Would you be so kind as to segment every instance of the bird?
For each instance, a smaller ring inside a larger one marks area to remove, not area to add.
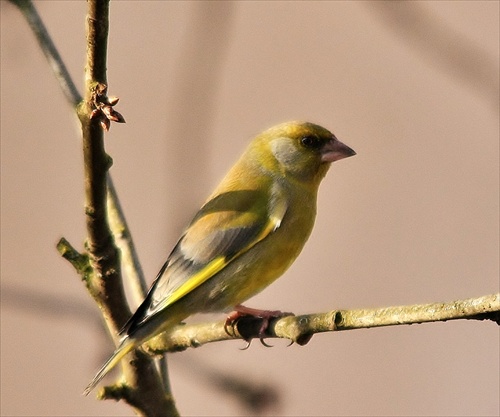
[[[332,163],[357,154],[354,150],[340,141],[327,129],[311,122],[291,121],[271,127],[255,137],[234,165],[202,206],[184,231],[159,272],[144,300],[120,331],[121,339],[116,349],[85,389],[84,395],[88,395],[111,369],[128,353],[156,335],[169,330],[193,314],[200,313],[236,311],[231,320],[240,315],[259,315],[259,311],[241,305],[248,299],[260,292],[283,274],[296,259],[311,234],[316,216],[318,187]],[[263,310],[262,318],[267,313],[277,313]]]

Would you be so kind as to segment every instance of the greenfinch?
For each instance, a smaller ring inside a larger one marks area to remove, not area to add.
[[[255,311],[240,304],[258,293],[283,274],[300,253],[312,230],[316,214],[316,203],[319,184],[327,172],[332,162],[355,155],[353,150],[341,142],[327,129],[311,123],[294,121],[280,124],[265,131],[253,139],[243,154],[194,217],[159,272],[145,299],[121,331],[121,342],[113,354],[96,375],[84,392],[86,396],[112,368],[129,352],[157,334],[168,330],[189,316],[198,313],[227,311],[235,309],[243,314]]]

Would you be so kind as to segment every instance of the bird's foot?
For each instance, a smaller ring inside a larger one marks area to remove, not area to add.
[[[244,350],[248,348],[250,345],[252,338],[257,337],[264,346],[271,347],[271,345],[267,344],[264,340],[266,336],[266,331],[269,327],[270,321],[277,318],[293,315],[293,313],[284,312],[277,310],[263,310],[246,307],[242,305],[237,305],[231,313],[227,317],[224,326],[226,333],[230,334],[228,329],[229,327],[234,328],[239,320],[246,317],[255,318],[260,320],[260,326],[258,329],[256,336],[252,335],[247,336],[243,335],[242,336],[248,343]]]

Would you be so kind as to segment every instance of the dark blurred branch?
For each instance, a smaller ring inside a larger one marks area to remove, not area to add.
[[[202,140],[167,141],[168,150],[165,154],[169,172],[176,172],[175,176],[165,175],[165,187],[171,194],[176,196],[176,204],[169,208],[169,220],[165,234],[175,236],[180,234],[179,226],[186,224],[204,196],[199,194],[200,190],[209,189],[212,185],[207,175],[193,175],[188,166],[197,166],[197,172],[206,172],[209,168],[209,159],[205,156],[212,151],[210,147],[220,87],[223,82],[224,67],[232,38],[231,29],[235,19],[237,3],[229,1],[199,1],[190,3],[188,26],[189,35],[179,39],[180,54],[174,62],[175,67],[171,87],[168,92],[168,105],[166,115],[168,130],[168,137],[203,138]],[[192,190],[188,194],[181,191],[186,189]]]
[[[306,344],[314,334],[325,332],[422,323],[463,319],[484,320],[490,320],[500,324],[500,293],[480,297],[443,303],[437,303],[369,309],[347,310],[334,310],[329,312],[297,316],[289,316],[272,320],[266,333],[266,337],[273,338],[286,338],[300,345]],[[143,347],[152,354],[184,350],[191,347],[198,347],[208,343],[225,340],[238,339],[250,340],[257,337],[262,324],[262,319],[251,317],[242,317],[235,324],[229,333],[225,331],[225,321],[214,323],[207,323],[177,326],[171,333],[165,333],[158,336],[145,343]]]
[[[28,287],[26,288],[4,284],[2,287],[2,307],[16,308],[22,312],[44,318],[51,317],[59,319],[68,319],[74,322],[82,322],[78,326],[87,324],[93,326],[102,333],[103,328],[98,313],[95,308],[91,308],[87,303],[84,303],[77,299],[68,298],[34,290]]]
[[[58,80],[63,93],[71,105],[75,108],[81,102],[82,98],[72,80],[66,67],[53,42],[45,26],[33,4],[30,0],[11,0],[9,1],[18,7],[26,19],[36,38],[53,71],[56,78]]]
[[[493,103],[495,110],[498,109],[499,99],[499,68],[494,59],[480,45],[473,42],[461,33],[446,25],[446,21],[440,20],[427,10],[428,5],[422,2],[394,1],[374,1],[364,3],[378,14],[386,24],[386,27],[393,31],[410,46],[419,51],[432,64],[438,67],[461,82],[465,82]]]
[[[183,366],[182,372],[187,378],[191,378],[199,384],[203,384],[207,388],[218,391],[224,395],[224,398],[233,398],[239,403],[245,412],[253,416],[275,414],[279,412],[283,403],[283,393],[280,389],[279,377],[261,375],[257,381],[246,373],[239,375],[235,373],[234,369],[222,368],[215,368],[204,362],[197,360],[194,355],[180,355],[176,357],[176,366]]]

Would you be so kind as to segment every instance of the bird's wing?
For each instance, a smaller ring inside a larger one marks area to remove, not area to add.
[[[220,194],[209,201],[201,208],[173,250],[157,277],[144,301],[122,330],[130,334],[140,325],[156,314],[182,298],[216,274],[232,261],[255,245],[279,227],[287,209],[286,200],[278,187],[271,187],[270,191],[247,190],[231,191]]]

